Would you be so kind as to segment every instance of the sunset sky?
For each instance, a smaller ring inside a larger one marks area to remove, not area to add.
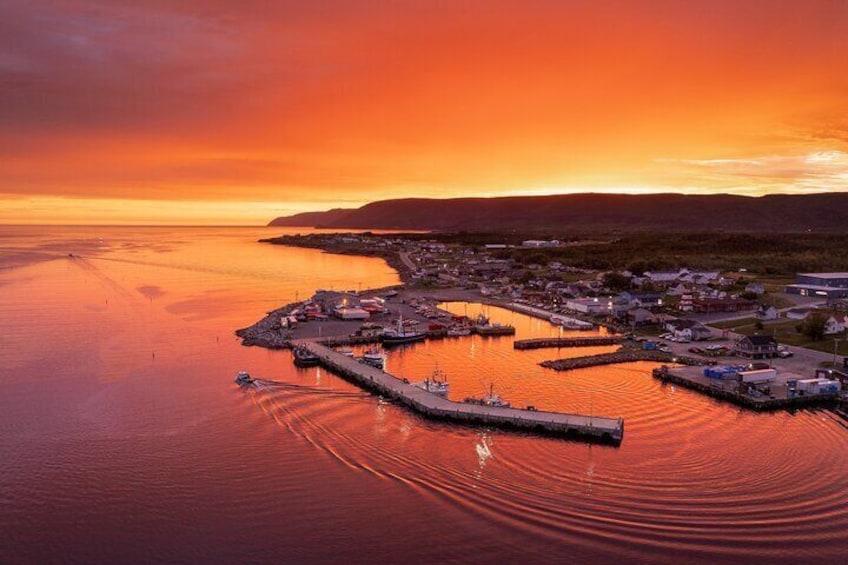
[[[0,3],[0,223],[174,223],[257,224],[288,213],[359,205],[378,199],[412,196],[450,197],[579,192],[725,192],[754,195],[848,190],[848,3],[842,0],[680,1],[365,1],[145,0],[100,2],[89,0],[7,0]]]

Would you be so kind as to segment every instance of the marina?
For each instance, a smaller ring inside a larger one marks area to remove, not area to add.
[[[421,389],[379,369],[359,362],[313,340],[296,341],[295,346],[308,351],[317,357],[321,366],[369,391],[395,401],[419,414],[428,418],[472,425],[480,425],[550,435],[572,439],[581,439],[616,445],[622,443],[624,432],[624,419],[562,413],[489,405],[455,402]]]

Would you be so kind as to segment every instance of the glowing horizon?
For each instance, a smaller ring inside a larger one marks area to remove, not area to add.
[[[585,192],[765,195],[848,191],[848,77],[841,71],[848,49],[848,9],[840,2],[671,2],[663,0],[594,2],[469,2],[435,8],[425,3],[343,2],[216,3],[193,0],[175,6],[155,0],[142,0],[129,7],[91,0],[76,0],[59,6],[38,0],[0,5],[0,210],[0,223],[262,224],[277,216],[407,197],[485,197]]]

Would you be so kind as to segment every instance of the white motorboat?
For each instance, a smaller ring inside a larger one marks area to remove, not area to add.
[[[240,371],[235,378],[235,382],[240,385],[248,385],[254,383],[255,379],[252,378],[247,371]]]
[[[382,353],[378,347],[374,346],[367,349],[363,354],[360,359],[362,363],[373,366],[380,369],[384,368],[385,359]]]

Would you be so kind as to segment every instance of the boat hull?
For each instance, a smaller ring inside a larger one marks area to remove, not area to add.
[[[417,334],[413,336],[383,336],[381,341],[384,346],[388,346],[399,345],[418,342],[426,340],[426,334]]]

